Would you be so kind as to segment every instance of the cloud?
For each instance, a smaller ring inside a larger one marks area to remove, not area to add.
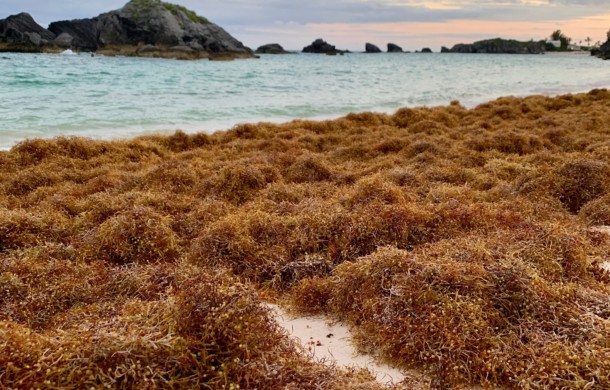
[[[250,25],[268,23],[276,21],[295,21],[303,24],[314,23],[363,23],[418,22],[439,22],[462,19],[519,21],[558,20],[589,16],[607,10],[602,2],[598,2],[595,7],[584,7],[578,1],[571,5],[567,0],[553,0],[567,3],[562,5],[546,4],[546,0],[451,0],[439,1],[417,0],[381,0],[373,1],[339,0],[331,2],[324,0],[311,0],[303,2],[292,2],[269,0],[230,2],[219,0],[210,0],[205,3],[211,19],[234,25]],[[246,18],[241,10],[245,10]]]
[[[560,28],[568,34],[577,34],[569,31],[571,20],[592,20],[594,16],[608,14],[607,0],[333,0],[314,0],[300,1],[272,0],[167,0],[182,4],[222,26],[246,44],[252,46],[272,41],[287,40],[289,47],[296,48],[304,46],[316,38],[334,34],[355,49],[360,39],[370,38],[399,40],[401,31],[410,31],[403,38],[412,37],[432,26],[435,31],[429,31],[425,34],[447,34],[447,41],[457,34],[464,40],[469,37],[496,36],[541,38],[549,34],[544,29],[555,29]],[[104,12],[122,7],[127,0],[107,0],[103,2],[90,2],[79,0],[0,0],[0,18],[22,11],[30,12],[38,22],[45,25],[52,21],[66,19],[92,17]],[[610,26],[610,22],[605,15],[595,25],[595,30],[584,34],[594,36],[599,35],[600,25],[606,22],[605,32]],[[478,26],[476,32],[465,33],[459,29],[471,25]],[[418,39],[423,43],[425,39],[442,40],[422,33]],[[393,26],[390,31],[379,26]],[[345,38],[349,33],[353,36],[352,41]],[[438,26],[451,26],[447,29],[442,29]],[[376,26],[373,32],[370,26]]]
[[[173,0],[193,9],[211,20],[223,25],[242,26],[266,25],[279,21],[284,23],[293,22],[304,24],[315,23],[363,23],[408,22],[438,22],[462,19],[515,21],[561,20],[594,15],[607,10],[607,0],[442,0],[438,1],[426,0],[337,0],[330,2],[326,0],[312,0],[295,2],[282,0],[208,0],[204,2],[197,0]],[[91,17],[110,10],[122,7],[126,0],[108,0],[104,2],[84,2],[80,0],[59,0],[52,2],[45,0],[2,0],[0,7],[0,15],[23,11],[30,12],[39,22],[46,24],[54,20],[76,18]]]

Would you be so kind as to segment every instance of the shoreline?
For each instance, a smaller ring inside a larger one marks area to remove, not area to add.
[[[336,119],[351,112],[376,112],[390,114],[403,107],[445,106],[455,99],[468,109],[504,96],[554,95],[583,92],[594,88],[607,87],[610,71],[593,58],[576,56],[557,58],[534,56],[530,58],[489,55],[472,56],[455,54],[452,58],[437,56],[385,56],[379,59],[363,54],[346,59],[311,56],[268,57],[257,61],[238,61],[228,64],[126,58],[122,59],[82,56],[48,55],[6,55],[7,60],[1,60],[11,71],[5,73],[0,81],[6,84],[6,100],[20,103],[13,108],[0,108],[0,127],[33,136],[83,136],[97,139],[124,138],[161,131],[165,133],[179,129],[188,132],[228,130],[235,125],[263,121],[282,123],[295,119],[318,120]],[[20,136],[9,138],[0,133],[0,148],[9,149],[15,140],[23,140]],[[490,73],[471,86],[467,81],[488,68]],[[539,77],[524,77],[518,69],[527,69],[531,65],[533,75],[546,72]],[[582,73],[573,79],[570,69],[575,67],[582,68]],[[329,87],[318,92],[312,86],[322,82]],[[60,97],[51,104],[46,95]],[[458,75],[465,81],[451,84]],[[425,82],[426,77],[436,75],[433,82]],[[401,85],[409,86],[404,92]]]
[[[312,121],[317,122],[338,120],[352,114],[361,114],[368,113],[392,115],[402,109],[416,109],[438,107],[448,107],[453,101],[421,106],[405,106],[394,108],[373,108],[369,110],[347,112],[339,114],[317,115],[309,117],[297,117],[293,118],[283,117],[269,117],[259,120],[255,119],[214,121],[207,121],[200,124],[191,124],[186,126],[172,125],[162,125],[148,126],[144,128],[107,128],[95,130],[95,134],[81,134],[82,130],[78,132],[70,131],[47,136],[39,135],[20,137],[11,137],[9,141],[5,140],[0,129],[0,151],[8,151],[23,141],[38,139],[49,140],[57,138],[73,137],[98,141],[127,141],[133,139],[150,136],[169,136],[178,131],[193,135],[200,133],[211,134],[219,132],[227,132],[236,127],[269,123],[276,125],[289,124],[296,121]],[[489,104],[504,98],[524,98],[540,96],[554,98],[564,95],[582,94],[597,89],[605,89],[609,87],[600,85],[593,88],[568,92],[558,90],[550,93],[529,94],[492,97],[484,97],[465,103],[459,100],[459,104],[468,109],[473,109],[480,105]],[[19,131],[11,131],[12,134],[19,134]],[[118,135],[125,133],[128,135]],[[98,134],[105,133],[105,135]]]

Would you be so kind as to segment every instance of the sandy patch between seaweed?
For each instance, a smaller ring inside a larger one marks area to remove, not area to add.
[[[344,367],[366,368],[374,374],[377,381],[388,386],[401,382],[407,378],[423,380],[422,375],[412,372],[404,372],[385,364],[378,362],[373,356],[359,353],[353,345],[351,333],[345,324],[335,323],[322,316],[293,317],[287,314],[281,307],[271,304],[266,304],[272,311],[278,324],[294,339],[300,343],[313,360],[327,364],[333,364]]]

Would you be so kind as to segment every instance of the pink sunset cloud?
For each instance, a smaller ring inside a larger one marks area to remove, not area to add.
[[[262,40],[265,36],[268,42],[273,37],[282,37],[285,46],[294,49],[299,49],[310,40],[321,37],[338,47],[358,51],[363,50],[364,42],[372,42],[383,48],[387,42],[397,43],[407,50],[419,50],[423,47],[432,47],[436,52],[443,46],[449,47],[458,43],[467,43],[483,39],[498,37],[521,40],[544,40],[555,30],[560,29],[576,43],[590,37],[593,43],[606,40],[606,34],[610,27],[610,13],[603,15],[555,21],[526,22],[487,20],[452,20],[441,22],[402,22],[357,24],[353,23],[321,23],[301,25],[279,24],[266,28],[253,28],[247,31]]]

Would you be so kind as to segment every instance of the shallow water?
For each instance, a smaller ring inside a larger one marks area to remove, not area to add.
[[[7,54],[0,55],[0,148],[5,149],[28,137],[51,137],[59,135],[76,135],[104,139],[180,129],[190,132],[226,129],[238,123],[261,121],[284,121],[296,118],[332,118],[352,112],[373,111],[392,112],[403,106],[437,105],[456,100],[469,107],[505,95],[555,94],[586,91],[593,88],[610,86],[610,63],[584,55],[542,55],[536,56],[506,55],[414,54],[353,54],[342,56],[304,55],[264,56],[260,59],[228,62],[163,60],[159,59],[93,57],[89,55]]]

